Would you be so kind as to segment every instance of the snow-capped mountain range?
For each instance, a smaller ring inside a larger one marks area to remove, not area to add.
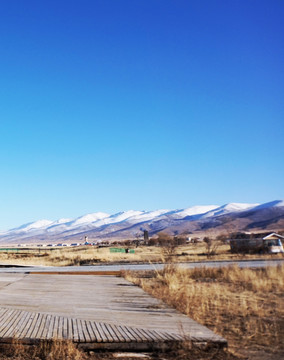
[[[284,227],[284,201],[278,200],[263,204],[231,203],[220,206],[216,205],[195,206],[183,209],[172,210],[166,209],[151,211],[141,211],[131,210],[117,213],[112,215],[101,212],[92,213],[73,219],[60,219],[55,221],[47,220],[40,220],[30,223],[5,231],[0,232],[0,242],[4,243],[44,241],[81,241],[86,235],[93,239],[111,239],[109,238],[121,239],[134,238],[145,229],[152,235],[160,231],[166,231],[173,234],[188,233],[205,230],[212,228],[221,230],[223,225],[230,225],[234,224],[233,229],[244,230],[259,228],[267,228],[274,225],[278,228]]]

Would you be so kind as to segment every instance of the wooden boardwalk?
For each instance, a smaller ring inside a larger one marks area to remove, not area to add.
[[[2,307],[0,310],[0,341],[5,342],[9,342],[16,339],[29,343],[35,342],[39,340],[45,340],[60,339],[71,340],[77,343],[102,343],[106,344],[117,343],[138,343],[169,342],[181,341],[184,338],[180,335],[162,331],[140,329],[122,325],[118,326],[111,324],[65,317],[47,314],[17,310]]]
[[[162,344],[180,341],[188,339],[194,342],[212,342],[223,346],[227,343],[225,339],[168,306],[159,300],[150,296],[138,287],[117,276],[73,275],[51,275],[1,274],[0,279],[0,342],[8,343],[15,338],[25,343],[33,343],[41,340],[66,339],[77,343],[82,347],[93,348],[122,349],[146,349],[158,347]]]

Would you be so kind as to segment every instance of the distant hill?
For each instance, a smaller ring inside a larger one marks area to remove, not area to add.
[[[271,202],[260,204],[231,203],[220,206],[216,205],[196,206],[184,209],[172,210],[140,211],[131,210],[111,215],[100,212],[89,214],[73,219],[60,219],[56,221],[44,220],[40,220],[17,227],[4,232],[0,232],[0,243],[4,244],[24,244],[45,242],[82,241],[86,235],[91,240],[116,239],[134,239],[142,234],[143,230],[148,230],[150,235],[152,236],[161,231],[174,235],[183,234],[211,232],[215,234],[224,233],[228,233],[234,231],[259,231],[284,229],[284,201],[280,200],[276,200]]]

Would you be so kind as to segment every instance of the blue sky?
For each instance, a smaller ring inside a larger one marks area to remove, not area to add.
[[[128,209],[147,210],[162,208],[181,208],[199,204],[223,204],[229,202],[262,202],[283,198],[283,174],[284,63],[283,28],[284,2],[280,0],[206,0],[200,1],[134,0],[56,0],[15,0],[0,3],[0,38],[1,42],[0,71],[1,86],[0,91],[0,230],[43,218],[54,220],[61,217],[75,217],[86,213],[100,211],[112,213]]]

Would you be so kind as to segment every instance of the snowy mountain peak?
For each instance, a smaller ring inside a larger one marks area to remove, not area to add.
[[[249,210],[259,205],[260,204],[236,203],[229,203],[224,205],[223,205],[212,210],[203,215],[205,216],[204,217],[218,216],[221,215],[235,212],[239,212]]]
[[[120,212],[110,216],[111,220],[109,221],[118,222],[125,221],[130,218],[143,214],[143,212],[141,211],[131,210],[126,211]]]
[[[215,209],[219,208],[219,206],[215,205],[203,205],[199,206],[195,206],[180,210],[177,211],[176,214],[183,218],[183,217],[204,214]]]
[[[52,224],[53,222],[49,220],[44,219],[33,222],[29,223],[28,223],[16,228],[12,229],[12,231],[28,231],[38,229],[45,228]]]
[[[223,209],[230,212],[235,211],[243,211],[254,207],[260,205],[257,203],[252,204],[246,203],[228,203],[222,207]]]
[[[106,213],[100,212],[95,212],[97,213],[93,213],[87,214],[83,216],[79,217],[71,222],[73,225],[77,225],[86,223],[90,223],[95,222],[102,219],[109,217],[110,215]]]

